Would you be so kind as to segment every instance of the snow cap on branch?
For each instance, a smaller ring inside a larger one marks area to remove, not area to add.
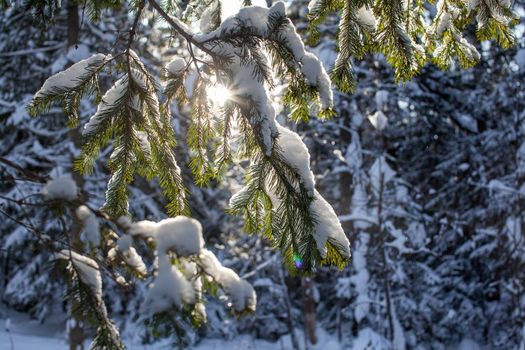
[[[82,283],[86,284],[91,290],[97,301],[102,302],[102,284],[101,277],[98,265],[95,261],[87,257],[66,249],[64,249],[56,254],[56,258],[70,261],[73,265],[74,270],[78,275]]]
[[[86,206],[82,205],[76,209],[76,216],[82,221],[83,229],[82,234],[82,238],[97,248],[100,244],[100,231],[98,222],[94,213]]]
[[[201,265],[206,274],[210,275],[224,290],[231,299],[232,305],[236,311],[250,310],[255,311],[256,305],[256,295],[254,289],[248,282],[241,278],[231,269],[223,266],[212,252],[206,249],[203,249],[199,257]]]
[[[116,81],[113,85],[104,95],[101,102],[98,106],[97,111],[90,119],[88,123],[86,123],[82,132],[82,135],[87,135],[92,133],[96,131],[98,127],[105,117],[107,117],[106,113],[112,109],[115,105],[118,100],[125,94],[128,89],[128,78],[126,74],[125,76]]]
[[[184,59],[180,57],[176,57],[166,66],[166,70],[170,72],[171,74],[175,75],[179,75],[186,67],[186,63]]]
[[[71,175],[72,174],[65,174],[58,177],[48,181],[42,190],[42,193],[47,200],[60,199],[71,201],[77,199],[77,186]]]
[[[34,95],[34,99],[42,98],[56,90],[64,90],[76,88],[81,82],[84,75],[91,73],[90,72],[99,68],[112,58],[112,56],[99,53],[78,62],[67,69],[52,76],[47,79],[39,91]]]
[[[143,306],[143,311],[150,313],[159,313],[170,309],[174,305],[181,308],[182,303],[194,304],[195,300],[195,294],[192,285],[183,275],[177,267],[172,266],[170,258],[166,255],[160,255],[158,258],[158,269],[156,278],[146,295]]]
[[[332,206],[315,190],[315,196],[310,208],[315,217],[316,221],[315,227],[313,235],[317,244],[317,248],[323,258],[327,257],[327,242],[328,242],[336,246],[337,250],[345,259],[349,259],[351,255],[350,250],[350,243]]]
[[[167,254],[169,250],[173,250],[179,257],[199,254],[204,244],[202,233],[202,226],[197,220],[183,216],[174,217],[163,220],[157,223],[145,220],[134,223],[130,226],[129,234],[144,237],[153,237],[157,245],[157,250],[159,254]]]
[[[157,251],[161,254],[167,253],[171,249],[179,256],[188,256],[198,254],[204,245],[204,242],[202,234],[202,226],[197,220],[179,215],[178,217],[166,219],[158,222],[155,237],[157,245]]]

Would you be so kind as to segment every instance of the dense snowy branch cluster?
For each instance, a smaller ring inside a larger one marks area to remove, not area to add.
[[[515,38],[510,26],[519,16],[512,9],[511,1],[489,1],[467,0],[458,1],[438,0],[434,11],[427,11],[430,2],[424,1],[359,1],[313,0],[308,4],[311,28],[310,42],[315,43],[320,37],[317,27],[336,11],[340,11],[340,19],[338,41],[340,51],[332,73],[333,82],[343,91],[354,91],[356,86],[351,59],[361,59],[365,53],[378,51],[385,55],[389,64],[395,69],[396,80],[408,80],[420,71],[427,61],[431,61],[442,68],[448,69],[457,59],[463,68],[470,68],[480,60],[480,54],[474,44],[468,41],[465,36],[468,25],[475,20],[477,29],[476,34],[479,41],[494,39],[504,48],[508,48],[515,44]]]
[[[129,235],[145,238],[152,238],[156,244],[157,274],[154,284],[146,296],[145,309],[151,312],[156,313],[168,310],[173,306],[181,307],[183,303],[190,304],[197,304],[196,309],[205,320],[204,308],[201,293],[202,286],[201,277],[209,279],[219,284],[224,291],[232,298],[231,303],[237,312],[248,310],[254,311],[256,306],[256,298],[254,290],[249,283],[242,279],[232,270],[223,266],[212,252],[204,248],[204,243],[202,235],[202,228],[199,222],[190,218],[180,216],[155,223],[150,221],[140,221],[129,225]],[[173,256],[178,260],[177,266],[172,265]]]
[[[107,251],[107,262],[112,263],[121,258],[124,263],[142,278],[148,276],[147,268],[142,258],[132,245],[134,239],[152,240],[155,247],[155,278],[146,294],[141,309],[145,317],[175,311],[187,310],[190,317],[201,322],[207,320],[203,295],[203,284],[216,284],[229,298],[229,305],[239,314],[256,311],[256,297],[253,287],[229,268],[223,266],[213,253],[205,248],[201,225],[197,220],[182,216],[166,219],[159,222],[145,221],[132,222],[126,215],[111,223],[126,232],[108,245],[112,247]],[[87,302],[95,316],[99,328],[98,337],[99,341],[95,340],[96,346],[104,346],[109,342],[118,348],[120,343],[118,331],[109,318],[103,298],[101,268],[96,261],[75,251],[70,248],[56,252],[56,258],[67,261],[69,271],[72,276],[71,289],[77,303]],[[92,252],[100,252],[101,246],[99,221],[93,211],[83,204],[74,211],[82,227],[82,238],[89,246]],[[77,188],[70,176],[66,175],[49,181],[43,188],[43,196],[50,201],[66,201],[73,206],[77,200]],[[119,284],[126,284],[124,277],[120,276],[115,278]],[[95,254],[96,259],[104,259],[99,254]]]
[[[0,296],[5,303],[42,321],[58,312],[79,321],[94,337],[92,349],[121,349],[126,341],[149,344],[164,336],[182,346],[205,336],[233,337],[242,331],[273,341],[284,335],[298,349],[297,327],[312,344],[324,328],[345,347],[355,349],[441,349],[478,343],[490,348],[512,348],[525,345],[523,204],[525,165],[522,80],[525,69],[523,25],[512,29],[517,14],[525,13],[522,1],[353,1],[327,0],[276,2],[267,9],[265,1],[215,0],[122,2],[86,0],[76,14],[87,11],[78,47],[63,48],[66,36],[62,23],[70,24],[69,8],[54,1],[29,2],[26,8],[11,0],[0,16],[0,257]],[[40,32],[26,13],[26,9],[45,22],[56,14],[59,26]],[[63,276],[68,283],[66,303],[57,302],[64,293]],[[343,268],[339,273],[328,273],[323,264]],[[423,73],[405,86],[395,83]],[[242,215],[242,223],[227,217],[227,213]],[[310,49],[303,44],[302,35],[309,35]],[[472,69],[458,72],[456,64]]]
[[[169,125],[169,101],[176,96],[180,102],[189,100],[193,109],[194,124],[190,131],[189,144],[197,152],[191,165],[199,183],[207,183],[210,178],[219,178],[221,168],[214,170],[216,160],[222,169],[230,160],[232,125],[234,117],[241,128],[242,145],[240,155],[249,156],[253,162],[247,186],[231,200],[233,211],[245,214],[245,220],[264,232],[283,252],[290,267],[296,269],[293,258],[302,260],[301,270],[310,271],[320,263],[334,264],[341,268],[350,256],[349,243],[332,208],[313,187],[314,181],[309,165],[309,152],[297,134],[277,124],[275,110],[267,88],[273,86],[272,68],[289,78],[285,100],[300,112],[292,112],[292,118],[308,119],[310,103],[316,103],[323,116],[330,116],[333,100],[330,80],[318,57],[305,51],[304,44],[286,15],[284,3],[278,2],[268,9],[255,6],[241,9],[238,14],[223,21],[218,28],[206,34],[192,36],[191,44],[211,58],[209,62],[192,57],[193,62],[186,63],[180,58],[173,59],[165,69],[167,103],[161,109],[157,96],[158,87],[135,52],[130,49],[120,55],[127,66],[123,74],[103,96],[96,112],[84,127],[82,132],[83,150],[76,167],[83,172],[90,172],[96,155],[114,138],[114,149],[108,164],[113,173],[106,192],[105,211],[116,217],[128,213],[128,187],[135,171],[149,179],[157,175],[169,200],[168,211],[173,214],[185,213],[185,191],[172,147],[176,143]],[[97,54],[49,78],[35,96],[29,107],[31,114],[42,112],[54,102],[62,102],[65,112],[78,109],[79,98],[91,89],[96,80],[96,74],[111,61],[111,56]],[[207,88],[213,83],[225,85],[231,92],[231,100],[227,101],[218,129],[214,124]],[[208,148],[216,137],[223,143],[217,148],[225,153],[208,157]],[[182,23],[174,22],[182,30],[188,30]],[[249,217],[249,212],[257,212],[257,217]],[[269,181],[254,181],[265,176]],[[204,68],[214,69],[205,74]],[[196,71],[187,72],[195,65]],[[190,77],[193,85],[188,87]]]
[[[281,250],[289,267],[298,272],[311,271],[321,264],[332,264],[342,268],[350,256],[349,242],[333,209],[314,187],[314,176],[310,169],[308,150],[297,134],[279,124],[269,89],[274,86],[272,68],[289,79],[285,101],[295,109],[291,118],[307,120],[312,102],[325,118],[332,114],[333,99],[330,80],[319,59],[306,51],[303,43],[285,12],[284,3],[278,2],[270,8],[247,7],[220,23],[217,28],[201,35],[192,35],[188,28],[177,19],[166,17],[170,25],[189,41],[191,57],[187,63],[180,57],[173,59],[162,72],[166,83],[164,104],[158,101],[159,87],[140,58],[129,46],[124,52],[113,55],[95,54],[50,77],[35,95],[28,108],[32,116],[47,111],[55,104],[61,104],[72,126],[78,122],[81,97],[98,92],[98,76],[112,67],[122,74],[101,98],[96,111],[82,129],[82,151],[75,167],[83,173],[91,173],[98,154],[113,140],[113,150],[107,163],[112,175],[108,183],[103,211],[114,219],[129,214],[129,186],[136,172],[147,179],[158,177],[168,200],[168,213],[173,214],[187,213],[186,192],[174,153],[175,139],[171,126],[170,103],[176,97],[181,109],[187,101],[191,105],[193,123],[187,143],[197,152],[191,164],[198,183],[204,184],[213,178],[219,179],[221,173],[232,160],[231,150],[238,151],[238,156],[249,158],[252,162],[246,186],[230,200],[233,211],[245,214],[247,231],[261,231]],[[230,269],[222,266],[211,251],[203,250],[202,228],[196,220],[178,216],[158,223],[143,221],[132,224],[120,219],[116,222],[134,236],[152,239],[156,247],[156,277],[145,297],[143,309],[150,314],[167,313],[173,306],[180,310],[190,304],[192,316],[205,320],[201,278],[206,278],[220,286],[230,298],[235,311],[255,310],[256,297],[253,288]],[[122,236],[108,253],[109,262],[123,261],[142,278],[146,275],[146,267],[127,236]],[[102,243],[96,216],[82,204],[74,212],[82,227],[82,239],[95,254]],[[43,191],[47,199],[76,201],[76,186],[72,179],[65,177],[49,182]],[[225,104],[218,123],[211,118],[217,111],[207,97],[209,87],[218,84],[229,88],[231,97]],[[72,257],[71,266],[76,267],[78,281],[92,289],[96,304],[102,303],[100,278],[86,278],[84,266],[98,266],[95,262],[78,265]],[[208,156],[209,148],[217,138],[223,144],[218,148],[224,154]],[[231,148],[232,128],[237,128],[242,145]],[[144,7],[140,2],[134,27]],[[152,3],[161,15],[166,15],[158,5]],[[97,315],[106,314],[99,308],[94,308]],[[130,44],[135,32],[135,27],[130,34]]]

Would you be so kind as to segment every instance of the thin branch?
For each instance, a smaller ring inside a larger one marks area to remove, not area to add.
[[[0,57],[9,57],[25,55],[41,52],[52,51],[57,50],[64,47],[64,44],[59,44],[59,45],[48,47],[37,48],[31,49],[26,49],[14,51],[10,52],[0,53]]]
[[[44,176],[40,175],[28,170],[17,164],[3,157],[0,157],[0,163],[2,163],[16,170],[20,173],[28,180],[35,181],[33,182],[45,183],[50,180],[50,176]]]
[[[41,234],[41,232],[37,231],[35,228],[28,224],[12,216],[2,209],[0,209],[0,214],[2,214],[12,221],[25,228],[31,232],[35,233],[40,236]]]
[[[47,206],[46,204],[32,203],[30,203],[20,199],[16,199],[1,195],[0,194],[0,199],[2,199],[16,204],[20,206],[24,205],[28,206],[43,207]]]
[[[139,0],[138,4],[138,8],[131,28],[129,34],[126,52],[128,76],[128,84],[133,84],[131,68],[130,53],[132,43],[133,43],[137,28],[140,17],[144,8],[145,2],[140,0]]]
[[[167,13],[163,10],[161,6],[154,0],[147,0],[153,8],[172,26],[174,30],[180,34],[187,42],[198,47],[202,51],[206,53],[212,57],[216,57],[218,55],[208,48],[202,43],[196,40],[193,35],[189,33],[178,23]]]

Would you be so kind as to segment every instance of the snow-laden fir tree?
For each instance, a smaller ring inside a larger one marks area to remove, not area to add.
[[[133,253],[130,237],[139,237],[156,245],[156,280],[146,299],[145,310],[162,313],[172,306],[190,305],[189,313],[197,320],[202,317],[199,286],[186,283],[203,274],[215,280],[232,298],[232,307],[238,311],[253,308],[253,294],[245,283],[222,269],[202,246],[197,228],[187,237],[195,243],[189,251],[175,232],[183,232],[184,217],[177,217],[171,221],[131,223],[125,218],[129,211],[129,187],[136,172],[147,179],[157,178],[166,195],[168,212],[172,215],[188,213],[187,195],[174,153],[175,139],[171,126],[172,102],[176,100],[178,109],[190,105],[192,122],[187,141],[194,152],[191,167],[197,183],[201,185],[220,179],[234,157],[249,158],[252,164],[247,174],[246,186],[230,200],[232,212],[244,214],[246,231],[261,232],[283,251],[285,259],[291,269],[298,272],[309,271],[324,263],[342,266],[349,255],[348,243],[332,209],[316,190],[310,169],[308,152],[298,136],[277,122],[270,90],[281,77],[289,86],[284,97],[293,120],[309,120],[311,106],[324,118],[333,114],[330,82],[319,60],[306,51],[279,3],[269,9],[250,7],[227,19],[220,17],[220,2],[194,2],[183,13],[176,3],[139,2],[130,5],[135,9],[134,22],[123,49],[92,56],[51,77],[34,97],[29,109],[33,115],[47,110],[54,104],[61,105],[72,126],[78,125],[81,97],[92,94],[101,102],[89,122],[82,126],[82,154],[75,164],[78,170],[89,173],[99,153],[112,141],[113,149],[108,165],[112,172],[103,210],[89,209],[72,191],[56,194],[52,187],[62,187],[67,180],[53,180],[47,185],[45,198],[51,202],[65,198],[70,215],[82,228],[88,257],[62,251],[57,252],[57,258],[67,261],[76,301],[86,300],[100,330],[94,343],[104,347],[116,340],[116,330],[108,318],[100,297],[100,277],[97,273],[105,263],[97,259],[121,260],[140,275],[144,270],[138,256]],[[363,3],[353,9],[354,3],[340,1],[324,7],[313,1],[310,7],[313,24],[327,15],[318,9],[342,10],[339,37],[340,54],[332,74],[335,82],[345,91],[352,83],[349,57],[360,57],[366,52],[378,50],[385,52],[389,61],[396,69],[396,77],[405,79],[413,75],[428,60],[424,51],[433,52],[435,61],[443,67],[448,66],[455,55],[463,65],[470,65],[478,58],[474,48],[458,33],[476,12],[480,38],[495,37],[505,46],[513,40],[507,28],[511,14],[506,3],[482,2],[438,2],[432,24],[422,19],[424,2],[419,2],[412,8],[402,8],[398,2]],[[134,50],[142,25],[141,19],[151,8],[163,17],[177,37],[188,41],[187,56],[174,58],[163,70],[163,95],[159,100],[161,88],[141,57]],[[187,27],[171,13],[182,18],[198,17],[204,7],[209,9],[201,15],[207,20],[199,33]],[[86,1],[86,7],[93,18],[98,17],[101,9],[114,4]],[[116,81],[106,92],[99,91],[100,73],[112,75]],[[372,119],[375,127],[383,125],[385,116],[379,110]],[[223,101],[212,101],[209,94],[229,90]],[[57,8],[58,4],[42,2],[44,6],[35,8],[42,13]],[[95,230],[97,220],[102,220],[111,230]],[[166,286],[175,286],[176,292],[165,294]],[[166,245],[165,239],[178,243]]]

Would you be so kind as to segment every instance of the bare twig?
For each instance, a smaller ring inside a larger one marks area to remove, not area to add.
[[[28,170],[17,164],[3,157],[0,157],[0,163],[2,163],[16,170],[20,173],[28,180],[30,180],[34,182],[45,183],[49,180],[50,180],[50,176],[44,176],[40,175]]]
[[[64,44],[60,44],[55,46],[36,48],[30,49],[26,49],[8,52],[2,53],[0,53],[0,57],[9,57],[25,55],[41,52],[52,51],[57,50],[64,47]]]

